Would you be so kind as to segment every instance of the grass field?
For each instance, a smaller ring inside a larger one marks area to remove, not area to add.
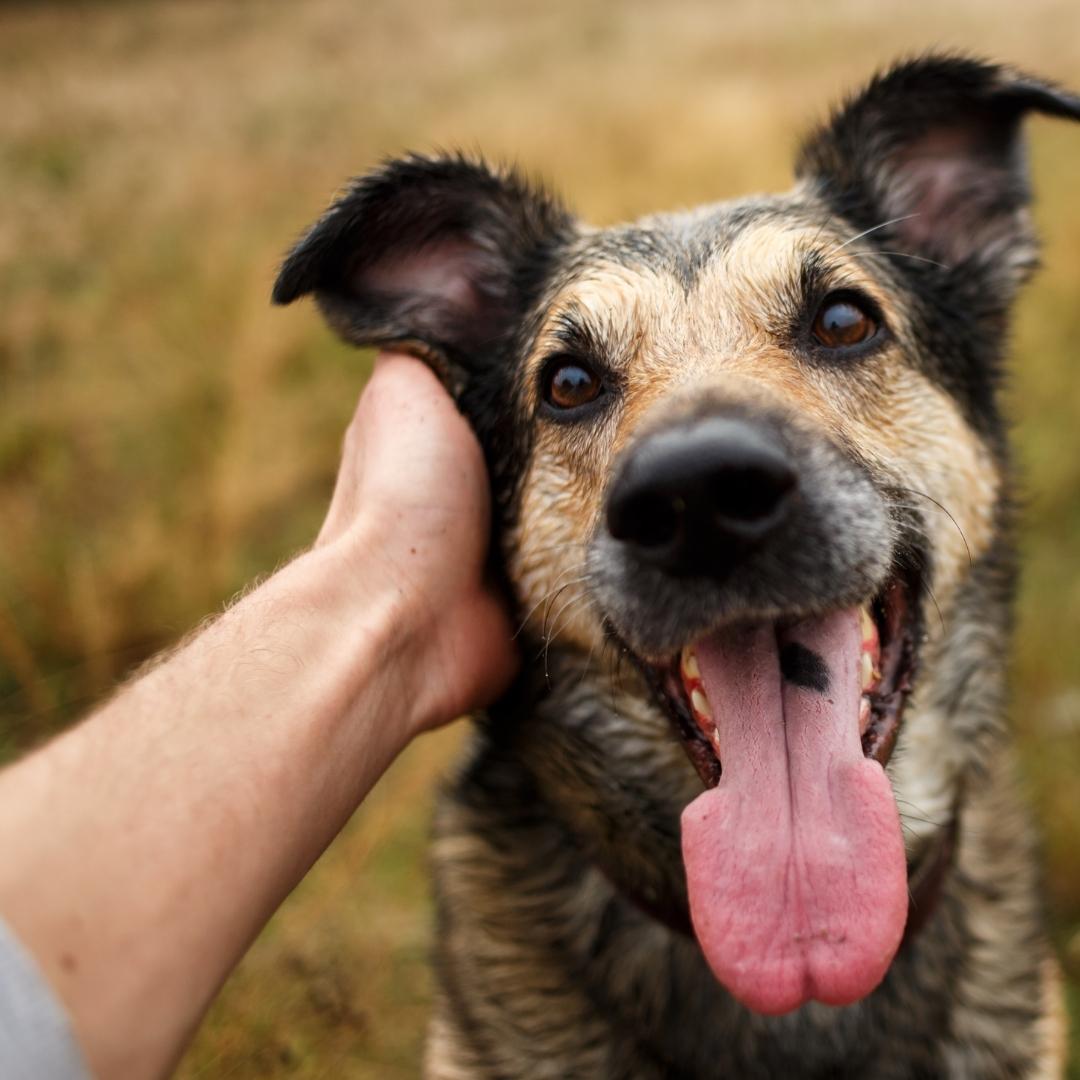
[[[968,0],[957,3],[648,2],[449,0],[315,0],[302,4],[178,0],[171,2],[0,5],[0,746],[7,757],[69,722],[144,658],[313,537],[332,483],[340,435],[371,360],[333,341],[309,306],[271,311],[267,299],[279,254],[347,176],[400,149],[460,146],[519,161],[563,190],[586,216],[604,223],[653,209],[785,186],[796,135],[837,93],[896,55],[940,44],[999,57],[1080,86],[1080,6],[1073,0]],[[423,859],[431,790],[462,733],[451,730],[412,748],[270,925],[226,989],[180,1069],[181,1077],[414,1077],[431,983],[425,962],[431,933]],[[1074,355],[1080,329],[1080,130],[1039,120],[1030,133],[1046,270],[1025,296],[1016,329],[1011,408],[1029,495],[1023,538],[1026,566],[1013,671],[1024,780],[1045,829],[1048,890],[1067,971],[1080,987],[1080,652],[1080,378]]]

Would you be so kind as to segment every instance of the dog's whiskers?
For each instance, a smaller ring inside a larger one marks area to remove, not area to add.
[[[588,574],[578,579],[568,582],[559,588],[549,603],[545,613],[544,624],[542,630],[542,648],[536,659],[543,657],[545,682],[550,683],[550,674],[548,664],[550,646],[557,635],[558,622],[563,613],[569,609],[575,604],[588,599],[587,594],[583,591],[573,596],[561,606],[552,621],[552,632],[548,632],[547,626],[551,605],[568,589],[580,584],[588,579]]]
[[[621,668],[626,649],[611,631],[606,626],[603,631],[603,650],[616,650],[614,663],[605,664],[608,674],[609,706],[614,716],[621,716],[617,703],[617,697],[622,693],[621,678]]]
[[[930,264],[949,271],[951,267],[939,261],[915,254],[900,251],[875,249],[870,251],[850,252],[847,255],[848,258],[856,258],[870,256],[877,256],[882,255],[900,257],[906,258]]]
[[[921,215],[917,213],[912,213],[884,221],[853,236],[847,240],[833,248],[830,255],[846,247],[850,244],[864,237],[889,226]]]
[[[925,811],[916,804],[907,800],[897,797],[895,801],[897,802],[898,808],[905,806],[913,808],[917,812],[913,813],[900,809],[900,818],[912,821],[916,821],[931,825],[939,828],[943,827],[945,823],[934,819],[926,815]]]
[[[947,631],[946,624],[939,604],[929,581],[928,564],[925,556],[920,551],[909,551],[904,554],[915,563],[914,568],[919,571],[923,586],[936,611],[943,636]],[[901,521],[900,526],[917,537],[921,536],[914,528],[905,522]]]
[[[582,591],[570,597],[558,610],[552,620],[552,630],[544,635],[544,649],[548,649],[558,636],[559,630],[559,621],[565,612],[573,609],[574,605],[578,604],[587,599],[587,595]],[[564,586],[564,590],[573,586],[579,582],[572,582]]]
[[[965,547],[969,564],[973,566],[973,558],[966,535],[953,514],[940,502],[924,492],[897,484],[895,490],[917,495],[927,500],[948,518],[956,529]],[[929,581],[928,568],[925,556],[918,551],[908,552],[909,557],[919,560],[917,568],[921,571],[925,589],[936,610],[943,634],[946,630],[946,624],[939,604]],[[917,528],[903,517],[897,517],[895,522],[900,529],[918,538],[922,538]],[[920,507],[898,500],[893,500],[894,509],[920,513]]]
[[[550,609],[550,604],[557,596],[556,590],[567,575],[579,572],[582,568],[578,566],[572,566],[561,572],[555,579],[550,589],[546,592],[531,606],[512,636],[511,640],[516,640],[521,634],[539,607],[547,601]],[[588,580],[589,575],[586,573],[571,581],[565,583],[563,588],[582,583]],[[547,612],[545,612],[545,626],[546,624]]]
[[[965,547],[967,555],[969,566],[973,566],[973,559],[970,547],[966,535],[954,516],[946,506],[928,494],[919,490],[897,484],[896,490],[919,496],[925,499],[944,514],[950,521],[956,529]],[[917,507],[911,506],[905,508],[917,511]]]

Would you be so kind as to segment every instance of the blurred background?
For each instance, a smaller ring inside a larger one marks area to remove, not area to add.
[[[404,148],[464,147],[516,162],[545,177],[587,217],[604,224],[648,211],[787,186],[798,133],[881,63],[936,44],[987,54],[1080,88],[1080,6],[1073,0],[961,0],[724,3],[575,0],[309,0],[305,3],[179,1],[0,4],[0,758],[10,758],[83,713],[132,668],[312,539],[331,490],[340,438],[372,359],[333,340],[310,305],[275,311],[267,303],[279,255],[349,176]],[[180,1069],[180,1077],[416,1077],[429,997],[430,904],[424,864],[431,791],[463,735],[459,729],[426,738],[406,754],[265,932],[221,996]],[[1038,119],[1029,128],[1046,269],[1024,296],[1016,323],[1010,407],[1025,484],[1024,575],[1012,672],[1023,781],[1045,829],[1047,882],[1057,940],[1073,987],[1080,986],[1080,572],[1080,199],[1080,128]]]

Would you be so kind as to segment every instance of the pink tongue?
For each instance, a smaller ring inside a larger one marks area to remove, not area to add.
[[[864,998],[881,981],[900,943],[907,914],[907,873],[899,818],[889,782],[880,764],[863,756],[859,731],[861,629],[857,609],[799,623],[779,636],[772,625],[743,626],[718,632],[695,645],[703,682],[718,727],[723,773],[720,784],[691,802],[682,815],[682,844],[694,930],[713,972],[738,1000],[760,1013],[781,1014],[815,999],[835,1006]],[[785,680],[780,673],[779,649],[797,654]],[[822,691],[796,683],[828,684]]]

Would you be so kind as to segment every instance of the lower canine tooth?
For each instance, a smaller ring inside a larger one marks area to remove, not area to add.
[[[861,687],[864,691],[873,685],[877,678],[877,674],[874,668],[873,660],[869,653],[863,652],[861,655]]]
[[[868,608],[864,607],[860,609],[860,620],[862,641],[865,643],[871,643],[877,639],[877,629]]]
[[[691,703],[696,713],[707,719],[712,719],[711,711],[708,700],[703,692],[696,687],[692,692],[691,697]]]
[[[700,671],[695,652],[690,648],[683,650],[682,659],[682,668],[684,673],[690,678],[700,678]]]

